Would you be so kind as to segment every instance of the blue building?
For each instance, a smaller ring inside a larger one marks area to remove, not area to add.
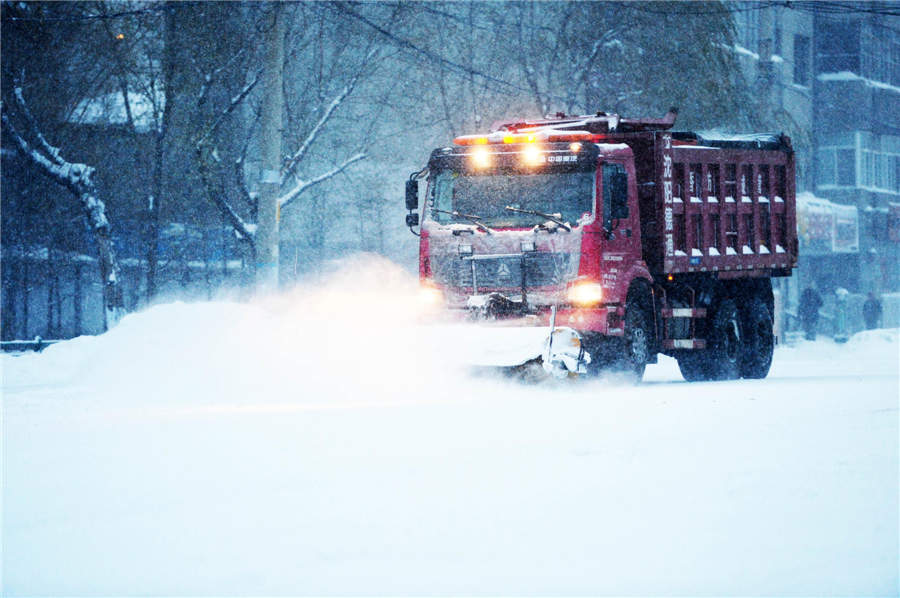
[[[900,291],[900,245],[897,241],[897,215],[900,208],[900,17],[884,13],[897,12],[896,5],[866,3],[858,5],[859,11],[820,11],[815,14],[814,27],[815,34],[813,123],[816,148],[814,179],[816,195],[841,204],[856,206],[859,212],[860,242],[858,288],[850,290]]]

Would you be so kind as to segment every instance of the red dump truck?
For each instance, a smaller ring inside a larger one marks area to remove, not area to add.
[[[434,149],[426,168],[410,176],[406,186],[407,226],[420,237],[419,272],[423,288],[451,311],[469,318],[509,326],[549,327],[546,344],[538,357],[548,371],[560,375],[620,370],[640,380],[647,363],[655,363],[659,352],[676,358],[687,381],[766,377],[774,352],[772,276],[789,276],[797,261],[794,153],[785,135],[710,135],[671,131],[677,112],[674,108],[661,119],[629,119],[605,113],[497,123],[490,134],[457,137],[453,146]],[[427,177],[427,189],[420,207],[418,180]]]

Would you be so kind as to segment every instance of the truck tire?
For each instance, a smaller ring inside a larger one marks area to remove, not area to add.
[[[741,310],[743,332],[740,373],[743,378],[754,379],[761,379],[766,377],[771,366],[775,342],[771,314],[762,300],[755,296],[745,308]]]
[[[728,380],[737,379],[741,374],[741,360],[743,348],[741,344],[741,324],[738,311],[733,301],[728,298],[720,302],[710,323],[707,338],[707,349],[686,351],[677,357],[679,368],[685,380],[690,382],[714,380]]]
[[[694,351],[688,352],[676,358],[682,375],[686,381],[693,382],[709,380],[710,376],[708,369],[708,361],[710,357],[707,350]]]
[[[719,304],[713,317],[707,341],[708,362],[707,360],[708,379],[715,380],[731,380],[739,378],[740,374],[741,352],[742,347],[741,342],[742,337],[740,320],[738,311],[732,299],[724,299]]]
[[[647,363],[650,359],[650,353],[651,335],[646,312],[636,300],[629,300],[626,305],[624,326],[622,364],[621,368],[636,383],[642,379]]]

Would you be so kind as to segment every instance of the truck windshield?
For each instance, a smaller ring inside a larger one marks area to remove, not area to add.
[[[436,174],[432,187],[429,205],[440,210],[476,216],[489,227],[528,227],[543,223],[548,219],[538,215],[506,210],[507,206],[521,210],[559,216],[561,221],[574,225],[586,214],[592,214],[594,187],[594,171],[541,173],[537,174],[505,173],[473,174],[442,169]],[[442,212],[430,211],[431,218],[442,224],[457,223],[471,224],[468,219]]]

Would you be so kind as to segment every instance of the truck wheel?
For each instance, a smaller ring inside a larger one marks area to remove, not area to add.
[[[691,382],[704,381],[709,379],[708,367],[707,367],[710,357],[705,349],[698,351],[692,351],[677,358],[678,365],[682,375],[686,381]]]
[[[712,320],[710,334],[707,339],[708,347],[705,352],[709,355],[707,364],[709,379],[716,380],[730,380],[737,379],[740,375],[741,340],[742,336],[741,327],[738,311],[733,301],[727,298],[720,303]]]
[[[774,337],[772,319],[770,314],[764,303],[758,298],[753,298],[746,308],[742,310],[743,337],[740,368],[740,373],[743,378],[756,379],[761,379],[766,377],[771,366],[774,349]]]
[[[634,381],[638,382],[642,379],[646,365],[650,358],[650,349],[651,337],[644,309],[635,301],[629,301],[626,305],[626,311],[624,322],[623,370],[628,374],[634,377]]]

